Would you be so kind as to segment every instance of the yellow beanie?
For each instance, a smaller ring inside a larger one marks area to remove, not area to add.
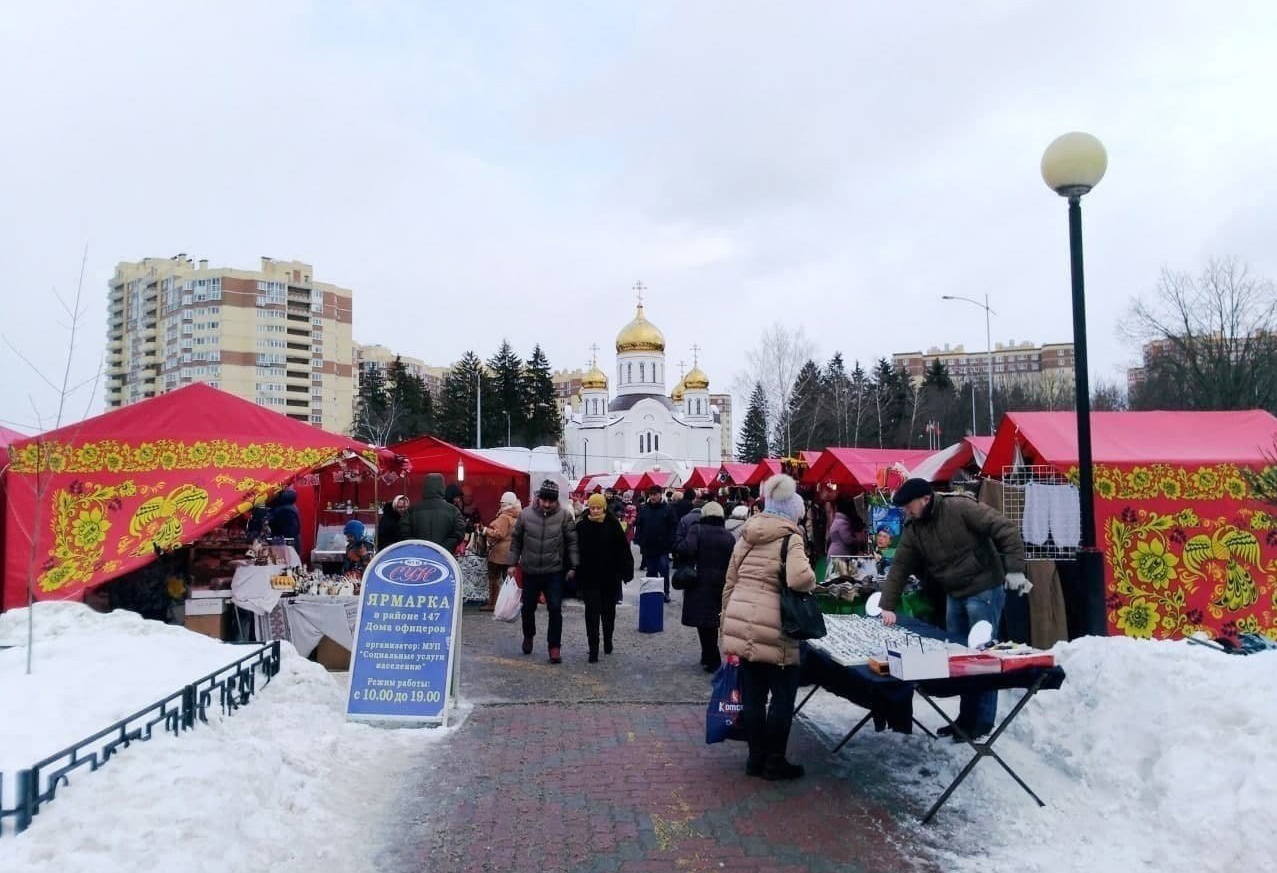
[[[590,495],[587,501],[587,507],[591,509],[606,509],[606,499],[602,493],[596,493]]]

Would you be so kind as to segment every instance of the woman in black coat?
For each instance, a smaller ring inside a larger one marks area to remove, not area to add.
[[[633,578],[633,557],[628,540],[618,520],[608,509],[603,494],[597,493],[589,497],[586,514],[576,525],[579,560],[575,575],[578,591],[584,601],[590,664],[599,661],[599,626],[602,622],[604,654],[612,654],[617,600],[621,585]]]
[[[376,545],[379,551],[404,539],[400,531],[400,520],[409,507],[408,498],[404,495],[398,495],[391,501],[384,504],[382,508],[382,513],[378,523]]]
[[[689,564],[694,564],[697,570],[697,582],[683,592],[682,625],[697,628],[701,648],[701,664],[706,672],[713,673],[719,668],[721,662],[717,642],[722,597],[727,569],[736,540],[724,527],[724,511],[719,503],[711,501],[703,506],[699,521],[691,527],[680,551],[680,557]]]

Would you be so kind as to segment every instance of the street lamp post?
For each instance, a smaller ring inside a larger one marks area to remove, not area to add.
[[[481,448],[481,418],[482,414],[481,407],[481,400],[482,386],[481,382],[482,370],[476,371],[476,449]]]
[[[1088,133],[1072,132],[1058,137],[1045,150],[1041,163],[1042,177],[1048,187],[1068,200],[1068,211],[1073,318],[1081,541],[1079,565],[1088,634],[1100,635],[1107,634],[1107,622],[1102,557],[1096,545],[1089,389],[1088,380],[1082,234],[1080,201],[1104,176],[1107,166],[1106,151],[1098,139]]]
[[[588,447],[589,441],[587,437],[582,440],[583,444],[583,451],[584,455],[583,460],[583,467],[582,476],[589,476],[588,467]]]
[[[711,456],[711,447],[712,437],[706,437],[707,460],[707,464],[712,463]]]
[[[987,292],[983,303],[975,299],[963,296],[953,295],[942,295],[942,300],[957,300],[967,302],[984,309],[986,316],[986,358],[988,389],[989,430],[989,436],[994,435],[996,427],[994,415],[993,386],[993,349],[991,339],[991,333],[990,316],[997,313],[990,309],[988,296]],[[973,411],[973,433],[978,429],[975,424]],[[973,407],[974,405],[974,384],[973,386]]]
[[[505,411],[504,414],[507,420],[507,447],[511,447],[511,419],[509,411]]]

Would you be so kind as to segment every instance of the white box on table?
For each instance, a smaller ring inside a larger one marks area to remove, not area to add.
[[[887,647],[887,659],[890,675],[900,680],[911,681],[949,677],[948,649],[943,641],[910,636],[906,639],[903,645]]]

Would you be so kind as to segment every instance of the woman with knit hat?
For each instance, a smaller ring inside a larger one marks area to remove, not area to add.
[[[487,603],[479,609],[483,611],[493,611],[503,578],[508,568],[511,537],[515,523],[522,508],[519,500],[513,492],[507,491],[501,495],[499,512],[494,520],[486,526],[478,529],[486,538],[488,549],[487,557],[488,567],[489,597]]]
[[[679,549],[679,558],[696,569],[696,582],[684,591],[681,620],[683,625],[697,629],[701,647],[701,664],[706,673],[715,673],[721,664],[717,640],[725,578],[737,539],[724,529],[724,509],[717,501],[709,501],[701,508],[699,518],[690,528]]]
[[[590,664],[599,661],[599,638],[600,620],[602,625],[604,654],[612,654],[617,600],[621,585],[633,578],[633,559],[629,544],[620,523],[608,509],[606,498],[599,492],[589,497],[583,519],[576,525],[580,562],[577,568],[576,581],[585,606],[586,626]]]
[[[797,591],[811,591],[817,583],[797,524],[806,510],[795,481],[787,475],[777,474],[764,482],[761,489],[762,513],[747,520],[728,567],[722,598],[721,644],[724,653],[741,657],[742,720],[749,747],[746,774],[771,780],[800,778],[804,767],[787,761],[785,754],[792,721],[799,676],[799,643],[781,632],[780,601],[780,570],[785,567],[785,585]]]

